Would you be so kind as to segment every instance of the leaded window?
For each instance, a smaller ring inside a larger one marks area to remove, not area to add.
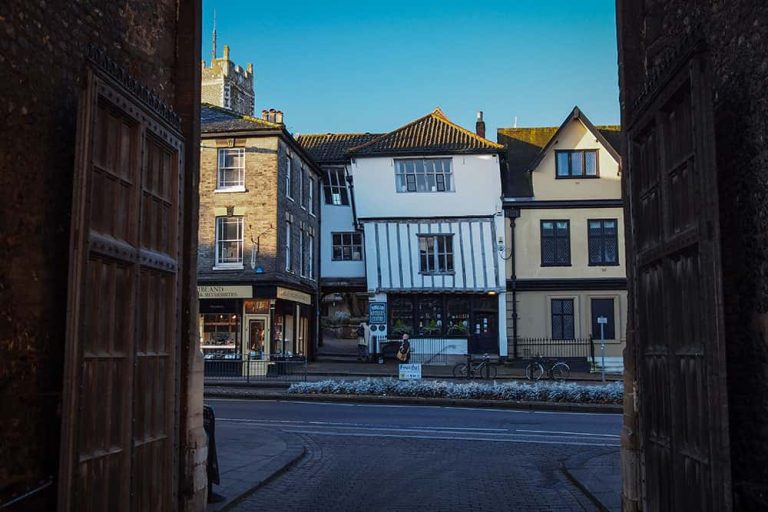
[[[350,232],[346,233],[332,233],[332,260],[337,261],[358,261],[362,260],[362,237],[361,233]]]
[[[569,226],[570,222],[567,220],[541,220],[541,238],[542,266],[568,266],[571,264],[570,251],[570,241]]]
[[[447,273],[453,272],[454,268],[453,261],[453,235],[419,235],[420,273],[424,274]]]
[[[574,339],[574,299],[551,299],[551,336],[553,339],[566,340]]]
[[[329,205],[346,206],[350,204],[346,180],[345,169],[342,167],[334,167],[326,169],[326,182],[324,186],[325,196],[325,203]]]
[[[216,245],[215,266],[220,267],[242,267],[243,261],[243,217],[216,217]]]
[[[556,178],[594,178],[598,177],[598,150],[558,150],[556,153]]]
[[[618,252],[617,219],[598,219],[588,221],[588,239],[589,265],[618,265]]]
[[[227,148],[218,150],[217,190],[222,190],[233,189],[244,190],[244,166],[244,148]]]
[[[451,158],[432,158],[430,159],[395,159],[396,190],[399,193],[418,192],[440,192],[453,191],[453,184],[451,164]]]

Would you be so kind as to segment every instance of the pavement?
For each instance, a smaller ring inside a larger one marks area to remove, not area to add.
[[[217,422],[216,428],[217,448],[221,485],[213,485],[213,492],[226,497],[224,502],[208,504],[207,512],[219,512],[229,510],[254,491],[288,470],[305,455],[305,445],[299,436],[274,429],[256,428],[244,431],[235,424],[224,422]]]

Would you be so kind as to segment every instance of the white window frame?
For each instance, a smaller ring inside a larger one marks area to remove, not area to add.
[[[455,192],[455,183],[452,158],[404,158],[394,159],[395,177],[395,189],[397,193],[440,193]],[[440,170],[436,170],[439,163]],[[430,185],[430,176],[433,180]]]
[[[219,148],[217,151],[217,161],[216,192],[245,192],[245,148]],[[233,185],[224,185],[222,178],[222,171],[233,170],[239,174],[239,184]],[[236,153],[240,158],[241,166],[237,167],[226,167],[224,164],[229,153]]]
[[[419,257],[419,273],[425,275],[443,275],[455,273],[455,267],[453,245],[453,234],[439,234],[418,235]],[[427,268],[423,268],[422,263],[422,256],[421,252],[422,240],[427,244],[429,239],[433,239],[431,250],[428,247],[426,252],[427,260]],[[445,241],[445,251],[440,251],[438,238],[443,238]]]
[[[308,275],[309,279],[313,280],[315,279],[314,272],[314,234],[310,230],[308,238],[309,243],[308,252],[309,259],[308,262]]]
[[[309,178],[308,201],[308,210],[311,216],[316,216],[315,210],[314,199],[314,192],[316,181],[314,177],[310,175]]]
[[[286,272],[293,273],[293,265],[291,249],[292,227],[292,223],[289,219],[286,222],[286,255],[285,268]]]
[[[305,247],[304,240],[306,231],[304,227],[300,227],[299,248],[299,273],[301,277],[306,277],[306,255],[304,251]]]
[[[243,227],[243,216],[220,216],[215,218],[215,249],[214,270],[220,270],[243,269],[243,252],[244,248]],[[221,253],[221,245],[227,243],[234,243],[239,244],[239,261],[220,261]],[[234,220],[238,223],[239,239],[223,240],[220,237],[224,222]]]
[[[294,200],[292,193],[292,157],[290,153],[287,154],[286,179],[286,197],[291,200]]]
[[[299,203],[301,208],[306,210],[304,191],[305,193],[304,183],[305,169],[303,164],[300,164],[298,180],[299,188],[298,197]]]
[[[346,207],[350,206],[351,202],[350,192],[346,180],[347,175],[346,168],[342,166],[328,167],[325,171],[327,182],[325,186],[325,204],[333,206],[342,206]],[[341,190],[344,190],[347,202],[345,204],[342,200]]]

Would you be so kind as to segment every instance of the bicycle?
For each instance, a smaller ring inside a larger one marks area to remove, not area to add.
[[[456,364],[453,368],[453,376],[456,378],[479,378],[494,379],[497,375],[497,366],[491,363],[489,355],[485,353],[480,362],[472,361],[471,355],[467,355],[467,362]]]
[[[551,380],[564,380],[568,378],[570,374],[570,368],[568,364],[562,361],[551,359],[546,359],[542,357],[538,357],[527,364],[525,371],[525,375],[528,380],[540,380],[545,372]]]

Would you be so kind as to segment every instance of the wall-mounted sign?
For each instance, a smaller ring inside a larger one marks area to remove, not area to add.
[[[255,299],[251,300],[245,300],[243,305],[246,314],[262,314],[269,313],[270,303],[269,299]]]
[[[386,324],[387,320],[387,302],[369,302],[369,319],[368,323],[372,325],[377,324]]]
[[[251,298],[253,294],[252,286],[246,285],[224,286],[205,285],[201,286],[198,286],[198,293],[199,299],[239,298]]]
[[[276,298],[300,303],[304,304],[311,305],[312,301],[311,299],[311,295],[306,293],[290,289],[279,287],[277,287]]]

